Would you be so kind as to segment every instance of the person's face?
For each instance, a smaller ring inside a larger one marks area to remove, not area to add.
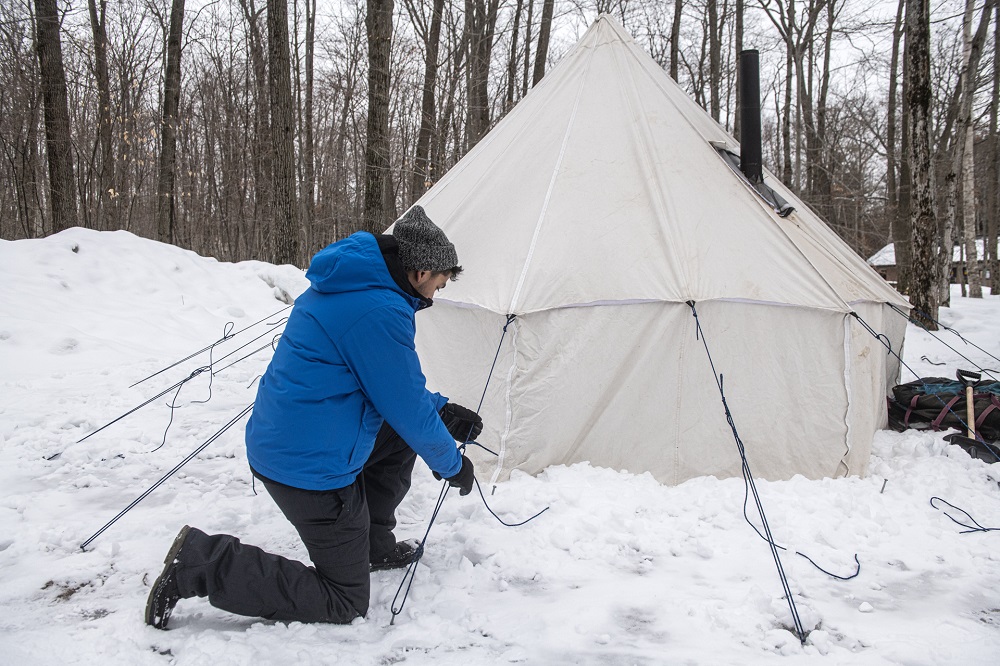
[[[446,272],[436,274],[431,271],[408,271],[408,277],[411,284],[417,292],[421,294],[424,298],[432,299],[436,292],[445,287],[450,278],[450,273]]]

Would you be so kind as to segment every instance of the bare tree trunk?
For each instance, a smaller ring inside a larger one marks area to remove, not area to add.
[[[532,43],[532,19],[534,0],[527,0],[528,4],[525,26],[526,34],[525,39],[523,69],[522,88],[521,93],[522,97],[526,95],[529,89],[530,56]]]
[[[792,86],[794,71],[793,46],[790,42],[786,42],[786,62],[784,100],[782,111],[782,127],[781,131],[782,143],[782,180],[788,187],[793,187],[793,175],[791,151],[791,126]]]
[[[106,29],[106,14],[107,0],[100,0],[99,10],[95,0],[88,0],[88,5],[94,42],[95,74],[98,91],[98,135],[101,148],[100,168],[98,175],[98,199],[99,205],[95,221],[97,229],[108,228],[113,230],[116,226],[114,219],[114,160],[112,150],[112,124],[110,90],[107,49],[108,41]],[[111,221],[104,223],[103,216],[111,212]]]
[[[52,228],[54,233],[77,225],[77,206],[66,80],[62,57],[59,14],[56,0],[35,0],[37,37],[37,53],[39,61],[44,107]]]
[[[708,27],[709,41],[709,84],[710,114],[717,123],[720,118],[721,59],[721,32],[722,28],[719,24],[718,9],[718,0],[707,0]]]
[[[250,150],[253,163],[253,195],[254,209],[248,232],[248,252],[252,254],[256,251],[261,257],[271,257],[275,251],[272,243],[271,224],[273,193],[271,131],[267,62],[264,50],[264,41],[259,29],[258,17],[261,10],[257,10],[252,0],[240,0],[248,32],[247,39],[254,76],[256,109],[254,131],[250,144]]]
[[[963,197],[961,212],[963,218],[959,220],[959,177],[963,174],[968,142],[967,133],[971,128],[972,100],[974,96],[979,62],[989,23],[989,12],[984,12],[974,38],[970,36],[972,15],[967,9],[966,19],[963,23],[963,61],[954,100],[955,137],[951,142],[951,157],[946,177],[946,214],[942,231],[941,250],[939,254],[938,270],[939,286],[941,294],[941,305],[947,307],[950,303],[950,280],[956,236],[964,227],[964,215],[968,208]],[[972,201],[973,251],[971,256],[975,258],[974,236],[975,232],[974,197]],[[959,274],[960,281],[965,276],[960,263]],[[987,8],[992,8],[994,0],[987,0]]]
[[[543,0],[543,8],[539,32],[537,48],[535,58],[532,85],[537,85],[544,76],[548,51],[554,4],[554,0]]]
[[[744,22],[744,0],[734,0],[735,4],[735,18],[734,39],[735,53],[738,57],[743,50]],[[735,97],[735,112],[733,130],[733,135],[738,139],[741,131],[740,119],[741,109],[741,100],[738,91]],[[737,80],[737,92],[741,83]],[[737,77],[739,70],[737,67]]]
[[[439,49],[444,0],[434,0],[430,26],[425,38],[425,70],[423,86],[421,110],[421,122],[415,152],[415,166],[412,179],[411,196],[413,202],[420,198],[430,185],[440,175],[433,173],[430,157],[431,142],[436,128],[436,110],[435,91],[437,83]]]
[[[887,163],[887,212],[890,218],[892,240],[894,244],[897,273],[897,289],[903,293],[907,292],[906,277],[909,273],[910,255],[910,235],[908,211],[902,211],[901,193],[897,184],[897,170],[902,168],[897,162],[896,150],[897,142],[897,95],[900,42],[903,34],[902,25],[904,6],[904,0],[899,0],[893,35],[889,83],[886,153]]]
[[[498,0],[469,0],[465,0],[465,42],[468,49],[467,62],[467,140],[466,149],[471,150],[490,128],[490,102],[488,93],[489,73],[493,37],[497,16]]]
[[[290,61],[287,6],[287,0],[267,0],[268,49],[268,69],[269,97],[271,112],[271,135],[274,197],[272,205],[273,213],[272,233],[273,261],[280,264],[294,264],[298,259],[298,241],[300,233],[296,200],[296,175],[294,153],[294,137],[295,133],[290,74]]]
[[[671,26],[670,49],[670,75],[676,82],[678,79],[680,53],[679,44],[681,23],[683,4],[683,0],[675,0],[674,5],[674,9]]]
[[[990,110],[989,143],[992,152],[990,165],[991,170],[988,182],[990,207],[987,216],[988,229],[984,244],[988,249],[992,295],[1000,297],[1000,258],[998,258],[998,215],[1000,215],[1000,133],[998,133],[998,105],[1000,105],[1000,2],[994,8],[993,86]]]
[[[515,80],[517,73],[517,61],[520,21],[523,5],[523,0],[516,0],[516,4],[512,30],[510,54],[508,63],[507,78],[508,76],[504,110],[506,114],[514,105]]]
[[[934,196],[931,167],[929,114],[932,95],[930,72],[930,33],[929,0],[906,0],[906,64],[908,82],[907,99],[909,159],[910,163],[910,188],[912,200],[911,220],[912,230],[911,240],[913,253],[910,297],[914,309],[914,318],[932,330],[937,330],[938,306],[938,285],[936,277],[934,246],[936,231]]]
[[[977,228],[974,153],[974,129],[972,117],[972,103],[974,95],[976,71],[972,69],[972,24],[974,9],[974,0],[966,0],[965,14],[963,20],[963,58],[965,71],[963,87],[962,117],[959,125],[963,130],[964,147],[962,165],[963,232],[965,248],[965,262],[970,298],[982,298],[981,277],[976,246]],[[984,17],[989,17],[989,6],[984,11]]]
[[[184,7],[184,0],[173,0],[172,5],[166,47],[166,67],[164,81],[162,115],[160,131],[161,144],[157,193],[157,239],[164,243],[175,243],[175,194],[176,172],[176,137],[180,91],[181,69],[181,42]]]
[[[943,307],[950,307],[950,293],[951,275],[954,262],[956,220],[958,215],[958,171],[962,162],[965,146],[964,141],[960,142],[955,141],[952,147],[952,154],[948,162],[948,169],[944,177],[945,183],[945,190],[944,219],[940,230],[939,247],[937,258],[937,275],[939,304]],[[960,260],[957,277],[961,283],[962,274]]]
[[[314,70],[315,32],[317,0],[305,0],[306,21],[305,50],[305,86],[303,142],[304,146],[302,158],[304,162],[304,191],[301,195],[304,199],[305,225],[307,232],[307,256],[318,249],[316,239],[319,235],[316,218],[315,205],[315,150],[314,127]]]
[[[832,200],[832,185],[827,144],[827,105],[830,77],[830,62],[835,21],[837,16],[836,0],[826,0],[827,12],[827,23],[824,38],[823,62],[820,77],[820,85],[815,110],[815,132],[812,138],[812,149],[809,158],[810,168],[812,172],[811,185],[815,205],[828,222],[838,224]]]
[[[365,158],[364,230],[378,234],[388,227],[394,217],[387,200],[390,187],[389,131],[390,59],[392,32],[392,16],[394,0],[368,0],[366,19],[366,24],[369,53],[367,136]]]

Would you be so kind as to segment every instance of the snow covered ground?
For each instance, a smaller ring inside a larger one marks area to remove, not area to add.
[[[254,495],[238,423],[82,552],[79,545],[252,401],[257,378],[267,363],[268,349],[216,375],[203,374],[87,440],[76,440],[184,378],[207,361],[207,353],[133,387],[129,385],[222,337],[228,321],[235,331],[265,320],[212,350],[214,361],[258,335],[262,336],[216,368],[267,344],[288,300],[307,286],[300,270],[254,262],[226,264],[130,235],[74,229],[43,240],[0,242],[0,568],[0,664],[462,664],[732,664],[759,663],[876,664],[997,664],[1000,659],[1000,532],[966,534],[928,501],[936,495],[966,510],[985,526],[1000,527],[1000,465],[990,467],[929,433],[878,433],[868,478],[757,482],[776,540],[790,549],[781,556],[808,638],[804,648],[790,631],[791,617],[767,546],[743,520],[744,481],[698,478],[673,488],[651,479],[582,464],[548,469],[536,478],[517,474],[488,500],[509,523],[550,505],[548,513],[520,528],[505,528],[490,516],[479,497],[450,494],[433,529],[406,606],[392,627],[390,609],[402,572],[375,574],[370,615],[350,626],[285,624],[227,615],[199,599],[180,601],[167,633],[151,629],[141,621],[146,596],[175,532],[187,522],[207,531],[229,533],[272,551],[305,560],[305,549],[264,491]],[[956,294],[942,319],[999,357],[1000,299],[966,300]],[[968,365],[925,333],[910,327],[904,357],[921,376],[948,375]],[[421,537],[440,487],[419,462],[413,490],[400,509],[400,537]],[[825,575],[793,552],[801,551],[835,574],[853,574],[856,553],[861,575],[844,582]],[[945,332],[946,338],[983,366],[997,363]]]

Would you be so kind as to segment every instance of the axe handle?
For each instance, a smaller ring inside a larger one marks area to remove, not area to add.
[[[975,411],[973,399],[973,388],[971,385],[966,387],[967,414],[968,436],[971,439],[975,439],[975,421],[974,417]]]

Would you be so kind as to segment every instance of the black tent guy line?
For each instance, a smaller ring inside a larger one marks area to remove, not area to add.
[[[857,320],[874,338],[885,346],[889,354],[895,358],[912,374],[916,377],[925,388],[929,388],[927,384],[923,380],[902,358],[892,347],[891,343],[884,334],[879,333],[858,314],[853,311],[848,314]],[[956,416],[964,428],[969,429],[969,427],[961,415],[956,412],[938,395],[929,390],[928,393],[936,396],[941,403],[943,407]]]
[[[281,337],[281,333],[275,333],[270,341],[253,350],[247,354],[214,371],[213,374],[217,374],[238,363],[251,357],[269,347],[274,351],[278,342]]]
[[[890,308],[909,321],[917,325],[939,342],[944,345],[957,354],[963,359],[996,381],[998,379],[991,373],[996,371],[982,366],[970,359],[931,331],[918,319],[911,317],[893,303],[886,303]],[[958,331],[934,319],[925,313],[919,310],[914,310],[921,316],[934,323],[943,329],[951,332],[957,336],[962,342],[975,348],[990,357],[1000,362],[1000,358],[998,358],[981,347],[970,341],[966,338]]]
[[[228,322],[223,338],[191,354],[140,380],[129,386],[131,388],[176,366],[210,349],[216,345],[227,340],[235,337],[247,330],[289,309],[292,305],[287,306],[253,323],[248,325],[234,333],[230,333],[233,326],[233,322]]]
[[[194,370],[186,377],[93,431],[92,431],[74,443],[79,444],[155,401],[174,390],[180,393],[180,388],[196,377],[206,372],[210,372],[210,391],[209,398],[204,401],[194,401],[198,402],[207,402],[211,397],[211,377],[236,364],[250,357],[269,346],[273,347],[280,335],[275,333],[271,341],[257,349],[217,370],[213,370],[213,365],[228,357],[231,353],[215,361],[210,361],[210,365],[202,366]],[[224,337],[204,349],[211,351],[214,346],[229,338]],[[56,453],[46,457],[47,460],[55,460],[61,455],[62,451]],[[176,408],[175,404],[168,403],[167,407],[171,409],[171,420],[167,426],[169,430],[173,415],[172,410]],[[288,320],[285,319],[273,325],[282,325]],[[263,336],[256,336],[255,340]],[[166,430],[164,436],[164,443],[166,436]],[[173,400],[176,401],[176,393]]]
[[[899,360],[900,364],[910,372],[924,388],[928,395],[933,395],[940,402],[944,409],[953,414],[958,421],[966,431],[973,430],[961,415],[953,409],[949,403],[945,402],[941,396],[931,390],[929,386],[918,373],[905,362],[901,356],[892,349],[892,345],[887,337],[882,333],[878,333],[856,312],[851,312],[851,316],[855,318],[867,331],[887,349],[892,356]],[[988,443],[984,438],[977,434],[976,441],[983,445],[995,456],[1000,460],[1000,452]],[[893,307],[891,303],[886,304]]]
[[[145,491],[90,537],[80,545],[80,549],[85,551],[86,547],[162,484],[174,474],[233,426],[252,411],[254,403],[250,403],[220,429],[194,450],[186,457]]]
[[[219,358],[217,362],[220,362],[242,350],[254,342],[270,334],[274,335],[273,332],[278,327],[284,326],[288,320],[287,316],[275,322],[268,322],[265,326],[275,327],[270,330],[268,330],[256,336],[239,347],[231,351]],[[272,339],[271,345],[274,346],[274,342]],[[266,345],[260,348],[262,349],[268,345]],[[241,360],[247,356],[245,356],[238,360]]]
[[[801,644],[805,646],[806,636],[787,577],[783,569],[778,551],[779,546],[775,542],[768,523],[760,496],[750,470],[744,445],[739,435],[725,396],[723,376],[717,372],[697,313],[695,300],[687,301],[695,321],[696,339],[702,341],[719,391],[727,422],[731,429],[741,458],[744,480],[751,491],[766,535],[765,539],[768,543],[777,569],[782,588],[788,603],[795,630]],[[744,515],[746,518],[745,503],[744,505]],[[755,526],[751,523],[755,530],[760,535]]]
[[[390,625],[394,624],[396,617],[401,613],[413,583],[417,566],[424,553],[424,548],[430,531],[440,511],[451,485],[447,480],[443,480],[443,485],[423,537],[415,550],[413,559],[406,570],[394,597],[390,608],[392,615]],[[481,409],[509,326],[513,323],[517,315],[511,313],[506,319],[496,353],[485,383],[481,398],[476,411]],[[517,527],[525,524],[533,520],[549,510],[548,506],[525,520],[515,523],[506,523],[492,510],[487,501],[477,478],[473,477],[480,496],[487,511],[503,525],[509,527]],[[497,454],[467,437],[458,449],[464,453],[468,444],[473,444],[497,456]]]

